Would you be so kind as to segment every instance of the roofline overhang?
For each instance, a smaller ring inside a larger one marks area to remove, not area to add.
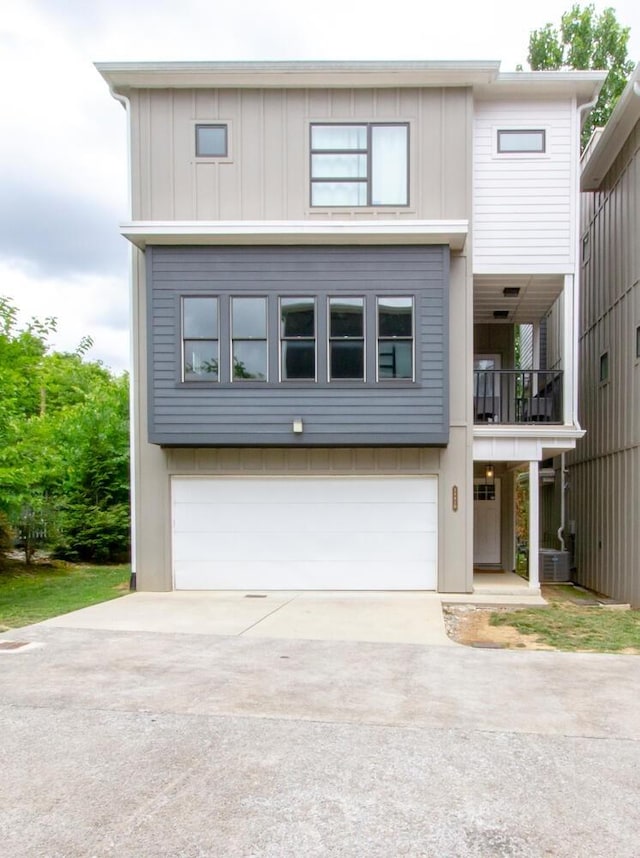
[[[581,191],[592,191],[598,189],[633,128],[640,119],[640,64],[638,62],[607,123],[604,127],[595,130],[582,156],[581,163]]]
[[[135,89],[178,88],[322,88],[433,86],[473,86],[495,80],[499,72],[500,61],[408,61],[386,62],[379,61],[253,62],[99,62],[94,65],[115,93],[126,94]]]
[[[338,221],[333,219],[328,221],[134,221],[121,224],[120,233],[142,251],[148,245],[270,245],[400,244],[423,245],[446,244],[454,251],[460,251],[464,248],[469,228],[468,220],[441,220],[435,221],[413,220]]]

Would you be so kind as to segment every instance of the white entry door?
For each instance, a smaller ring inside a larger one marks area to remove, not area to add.
[[[483,565],[501,565],[501,535],[500,526],[501,522],[500,507],[500,478],[490,480],[484,479],[474,479],[474,564]]]
[[[172,540],[174,583],[175,589],[394,590],[431,590],[437,587],[437,477],[327,477],[222,478],[173,477],[172,482]]]

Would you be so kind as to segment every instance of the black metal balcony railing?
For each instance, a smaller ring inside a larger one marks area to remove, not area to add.
[[[563,372],[556,370],[474,370],[474,423],[522,424],[527,423],[563,423]]]

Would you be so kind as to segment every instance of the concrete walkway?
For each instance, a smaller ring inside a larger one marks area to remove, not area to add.
[[[632,656],[477,650],[464,647],[177,633],[157,633],[54,627],[49,622],[0,636],[34,644],[0,654],[0,763],[4,783],[0,795],[0,841],[5,858],[104,858],[219,858],[397,858],[577,858],[637,858],[640,823],[640,660]],[[142,601],[128,596],[123,605]]]

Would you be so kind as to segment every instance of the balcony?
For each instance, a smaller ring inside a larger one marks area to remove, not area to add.
[[[558,370],[509,370],[483,369],[474,371],[474,424],[563,424],[563,372]]]

